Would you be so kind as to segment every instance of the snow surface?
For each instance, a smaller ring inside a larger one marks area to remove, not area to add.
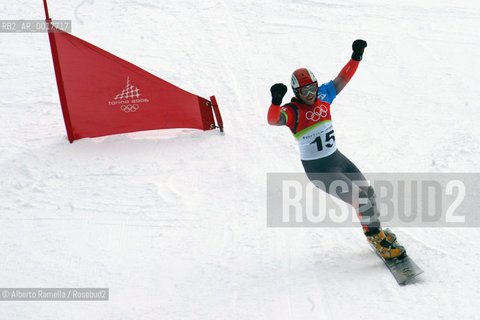
[[[155,1],[137,0],[49,0],[51,18],[73,20],[73,34],[127,60],[180,87],[204,97],[216,94],[224,119],[227,134],[189,130],[154,131],[81,140],[69,145],[65,135],[47,34],[0,34],[0,120],[2,132],[0,139],[0,287],[109,287],[109,302],[0,302],[0,319],[375,319],[479,319],[477,303],[480,299],[479,230],[471,228],[451,229],[396,228],[396,233],[425,273],[412,285],[400,286],[369,248],[360,228],[277,229],[266,227],[266,172],[302,172],[297,146],[287,128],[268,127],[265,115],[270,102],[269,86],[277,82],[288,83],[292,70],[306,65],[324,82],[334,78],[350,57],[352,41],[360,37],[369,43],[356,75],[332,105],[337,144],[364,172],[479,172],[480,68],[480,1],[472,0],[379,1],[251,0]],[[0,1],[0,19],[44,19],[42,1]]]

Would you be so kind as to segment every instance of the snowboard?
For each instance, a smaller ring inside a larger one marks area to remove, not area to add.
[[[397,258],[392,258],[386,259],[381,256],[375,249],[375,248],[372,244],[371,246],[377,255],[385,264],[392,274],[399,285],[403,285],[408,283],[416,277],[424,272],[421,268],[416,265],[416,264],[406,253],[401,256]],[[396,239],[393,244],[399,245]]]

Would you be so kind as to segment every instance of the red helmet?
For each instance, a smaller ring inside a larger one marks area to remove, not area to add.
[[[300,88],[310,84],[315,83],[318,87],[318,83],[314,75],[309,69],[305,68],[301,68],[294,71],[291,78],[291,83],[292,89],[297,97],[298,99],[300,96]]]

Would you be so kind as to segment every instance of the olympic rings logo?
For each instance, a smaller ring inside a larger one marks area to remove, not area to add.
[[[139,109],[139,105],[137,104],[129,104],[127,105],[123,105],[119,108],[123,111],[127,113],[132,112],[134,112],[138,110]]]
[[[318,121],[323,117],[325,117],[328,115],[328,111],[326,107],[324,105],[320,105],[322,106],[317,107],[312,111],[308,111],[306,114],[306,116],[307,120]]]

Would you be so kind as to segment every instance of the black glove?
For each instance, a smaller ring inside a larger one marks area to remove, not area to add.
[[[365,46],[366,48],[367,46],[367,42],[363,40],[357,39],[359,40],[355,40],[352,45],[353,53],[351,58],[354,60],[359,61],[361,61]]]
[[[287,91],[287,86],[282,83],[276,83],[278,84],[274,84],[270,89],[272,97],[272,104],[277,105],[281,105],[283,97],[284,97]]]

